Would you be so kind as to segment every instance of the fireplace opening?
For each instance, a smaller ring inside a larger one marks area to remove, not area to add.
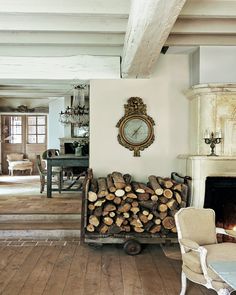
[[[226,229],[233,229],[236,225],[236,177],[207,177],[206,180],[205,198],[204,205],[205,208],[211,208],[215,211],[216,217],[216,226],[225,228]]]

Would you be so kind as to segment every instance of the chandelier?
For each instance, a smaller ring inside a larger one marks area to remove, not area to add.
[[[73,93],[72,105],[67,107],[65,110],[60,112],[60,115],[59,120],[61,123],[66,125],[73,124],[78,127],[88,127],[89,125],[89,109],[85,104],[85,95],[88,91],[88,85],[86,84],[82,84],[84,85],[80,85],[74,86]]]

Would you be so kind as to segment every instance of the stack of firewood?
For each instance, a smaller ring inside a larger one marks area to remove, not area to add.
[[[160,233],[160,235],[167,235],[169,232],[176,233],[176,228],[174,218],[175,213],[182,207],[186,207],[188,188],[185,184],[176,182],[169,178],[165,178],[157,177],[152,175],[148,177],[148,184],[132,181],[131,177],[128,173],[123,175],[119,172],[114,172],[106,177],[91,178],[90,185],[87,197],[87,215],[88,219],[86,228],[88,232],[97,232],[101,234],[116,234],[122,232],[133,232],[140,233],[144,232],[152,234]]]

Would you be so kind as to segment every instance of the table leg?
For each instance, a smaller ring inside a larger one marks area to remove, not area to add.
[[[52,166],[50,161],[48,161],[47,164],[47,197],[50,198],[51,198],[52,190]]]

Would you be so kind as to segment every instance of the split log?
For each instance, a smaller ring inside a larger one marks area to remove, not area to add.
[[[118,211],[122,213],[128,212],[131,208],[131,204],[127,203],[123,204],[125,205],[121,205],[118,207]]]
[[[98,180],[98,197],[101,198],[106,196],[107,195],[108,195],[107,185],[106,180],[107,179],[103,177],[99,177]]]
[[[112,224],[114,223],[112,222],[114,222],[112,218],[108,216],[107,216],[103,218],[104,225],[105,224],[109,226]]]
[[[139,213],[138,216],[141,222],[145,224],[149,221],[146,215],[145,215],[141,213]]]
[[[107,183],[107,187],[110,192],[113,193],[116,191],[116,188],[113,182],[113,178],[112,178],[111,174],[108,174],[106,179]]]
[[[109,226],[105,224],[103,224],[99,227],[98,231],[102,234],[108,233],[107,232],[109,228]]]
[[[116,216],[116,213],[112,211],[112,212],[109,213],[109,215],[112,219],[113,218]]]
[[[115,197],[113,201],[113,203],[117,205],[121,204],[122,199],[119,197]]]
[[[95,230],[95,228],[92,224],[88,224],[86,227],[87,231],[92,232],[96,231]]]
[[[165,204],[170,200],[168,198],[164,196],[160,196],[159,199],[160,202],[164,204]]]
[[[169,199],[173,197],[173,193],[172,190],[168,189],[164,189],[163,194],[165,197]]]
[[[151,211],[155,211],[157,209],[158,205],[158,203],[156,202],[154,202],[150,200],[146,201],[140,201],[139,204],[140,206],[146,208],[146,209],[150,209]]]
[[[88,209],[91,211],[93,211],[95,209],[95,205],[91,203],[91,204],[88,205]]]
[[[150,195],[147,193],[137,193],[137,196],[138,200],[142,201],[146,201],[150,199]]]
[[[140,208],[138,207],[131,207],[130,211],[134,213],[133,214],[137,215],[136,214],[140,211]]]
[[[144,232],[144,229],[139,227],[134,227],[134,231],[138,233],[140,233]]]
[[[162,221],[162,224],[165,229],[173,229],[171,228],[175,227],[175,221],[173,217],[169,216],[165,217]]]
[[[117,209],[115,205],[111,203],[109,203],[104,206],[104,211],[110,212],[111,211],[115,211]]]
[[[121,197],[125,195],[125,191],[122,189],[118,189],[115,191],[115,195],[118,197]]]
[[[163,191],[162,187],[160,185],[157,181],[157,180],[156,176],[152,175],[148,177],[150,185],[155,192],[155,194],[159,196],[160,195],[162,195]]]
[[[148,231],[153,234],[154,234],[158,232],[160,232],[161,228],[161,225],[156,225],[156,224]]]
[[[147,210],[143,210],[142,213],[143,214],[146,216],[148,216],[150,212]]]
[[[147,217],[149,221],[153,219],[154,215],[151,213],[149,213]]]
[[[126,184],[122,175],[120,172],[116,172],[116,171],[111,174],[111,175],[113,179],[114,185],[117,189],[123,189],[126,185]]]
[[[177,233],[177,228],[175,227],[174,226],[171,230],[172,233]]]
[[[123,216],[117,216],[115,223],[116,225],[120,227],[123,223],[125,219]]]
[[[178,207],[178,204],[176,200],[172,198],[173,199],[171,199],[165,204],[167,205],[169,209],[174,210]]]
[[[138,193],[145,193],[145,191],[141,186],[140,188],[140,183],[136,182],[131,182],[132,187],[135,192]]]
[[[158,196],[154,194],[155,195],[152,195],[150,199],[153,201],[156,201],[154,202],[158,201],[159,197]]]
[[[178,203],[179,204],[181,204],[182,200],[182,198],[179,192],[175,191],[174,194],[174,196],[176,200]]]
[[[126,192],[131,192],[132,188],[131,184],[131,180],[132,178],[130,174],[125,174],[124,173],[123,178],[126,184],[124,189],[125,189]]]
[[[108,234],[117,234],[121,232],[121,228],[114,224],[113,224],[109,227],[108,232]]]
[[[123,215],[125,219],[126,217],[126,219],[130,217],[130,216],[129,212],[124,212]]]
[[[128,193],[126,194],[127,198],[136,199],[137,199],[137,195],[133,193]]]
[[[99,225],[99,221],[98,217],[94,215],[90,215],[89,218],[89,223],[96,227]]]
[[[158,206],[158,210],[161,212],[165,212],[169,209],[168,208],[166,204],[161,204]]]
[[[130,232],[131,231],[131,227],[128,225],[123,225],[120,227],[121,231]]]
[[[156,218],[154,221],[154,222],[156,225],[160,225],[162,221],[161,220],[160,218]]]
[[[88,194],[88,200],[91,202],[95,202],[96,201],[98,197],[96,193],[92,191],[89,191]]]
[[[115,196],[113,193],[110,193],[104,197],[109,201],[110,201],[114,200]]]
[[[148,221],[144,226],[144,230],[147,232],[149,232],[151,228],[152,226],[153,228],[154,223],[152,221]]]
[[[173,187],[174,184],[172,179],[168,178],[157,177],[157,180],[159,184],[160,184],[162,188],[168,188],[166,189]]]
[[[132,207],[138,207],[139,205],[140,204],[136,201],[134,201],[131,203]]]
[[[143,192],[153,195],[155,193],[153,189],[149,188],[149,187],[142,183],[139,183],[139,187],[145,191]]]
[[[96,215],[94,216],[98,217],[102,216],[103,211],[102,207],[98,207],[94,210],[93,215]]]
[[[136,218],[138,219],[134,218],[130,221],[130,224],[135,227],[143,227],[143,225],[141,221],[139,220],[141,219]]]
[[[97,179],[96,178],[92,178],[90,182],[90,191],[92,191],[96,193],[98,192],[98,186]]]
[[[106,201],[105,197],[104,199],[100,199],[95,202],[94,205],[95,207],[99,207],[103,205],[102,204]]]

